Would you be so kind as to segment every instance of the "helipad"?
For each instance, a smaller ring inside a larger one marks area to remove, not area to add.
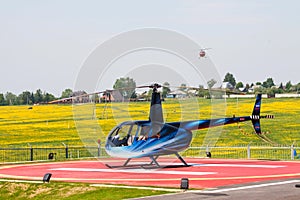
[[[279,180],[291,178],[300,178],[300,162],[282,161],[246,160],[209,159],[191,158],[186,158],[186,160],[192,166],[188,167],[178,167],[178,163],[170,163],[170,158],[160,158],[158,160],[162,166],[169,166],[166,168],[154,168],[146,169],[138,166],[138,164],[148,162],[146,158],[134,160],[130,163],[135,165],[134,167],[118,168],[109,168],[104,164],[118,165],[122,164],[125,160],[115,159],[106,159],[100,160],[55,162],[37,163],[10,165],[5,165],[0,167],[0,178],[6,178],[22,180],[42,180],[45,173],[52,173],[51,181],[84,182],[90,183],[113,184],[118,184],[138,186],[147,186],[174,187],[178,188],[181,178],[189,178],[190,188],[195,188],[199,189],[220,187],[229,185],[250,183],[256,181]]]

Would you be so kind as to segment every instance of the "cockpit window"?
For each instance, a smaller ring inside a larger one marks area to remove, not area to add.
[[[142,126],[138,136],[138,140],[147,140],[149,135],[148,136],[150,129],[150,127],[148,126]]]
[[[138,126],[134,124],[133,126],[132,124],[131,134],[132,136],[136,136],[136,134],[138,130],[139,127]]]
[[[136,133],[138,129],[138,126],[134,124],[126,125],[126,124],[116,128],[110,135],[111,141],[115,146],[130,146],[132,143],[134,139]]]
[[[128,133],[129,134],[131,133],[129,132],[131,128],[131,126],[127,125],[125,125],[121,127],[120,128],[118,132],[120,140],[121,139],[125,139],[123,138],[127,137]]]

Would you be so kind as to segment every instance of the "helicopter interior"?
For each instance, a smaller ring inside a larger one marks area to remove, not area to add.
[[[145,141],[149,139],[150,138],[154,138],[159,139],[160,137],[160,132],[158,131],[154,131],[154,127],[147,124],[148,125],[142,124],[144,125],[139,124],[139,125],[134,123],[131,123],[127,124],[123,124],[119,126],[116,127],[111,133],[109,137],[109,139],[115,147],[126,146],[130,146],[136,141]]]

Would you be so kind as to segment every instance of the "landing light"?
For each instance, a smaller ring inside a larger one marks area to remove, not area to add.
[[[50,181],[50,179],[52,175],[51,173],[46,173],[43,178],[43,182],[45,183],[49,183]]]
[[[189,179],[187,178],[182,178],[181,181],[180,189],[186,190],[189,189]]]
[[[211,158],[211,152],[206,152],[206,156],[207,158]]]

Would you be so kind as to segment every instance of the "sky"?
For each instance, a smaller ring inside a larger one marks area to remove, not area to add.
[[[298,13],[300,8],[300,2],[295,0],[280,1],[274,0],[168,0],[161,1],[157,0],[148,1],[138,0],[118,1],[114,0],[108,1],[44,0],[46,1],[30,0],[24,1],[18,0],[6,1],[2,0],[0,4],[0,74],[0,93],[12,92],[19,95],[24,90],[33,91],[40,89],[60,97],[62,91],[67,88],[73,88],[78,74],[84,62],[95,48],[114,36],[124,32],[142,28],[152,27],[176,31],[191,38],[202,47],[211,47],[207,52],[209,59],[213,62],[222,78],[228,72],[232,73],[237,80],[245,83],[262,82],[271,76],[276,84],[285,83],[290,81],[294,84],[299,83],[300,61],[298,55],[300,48],[300,17]]]

